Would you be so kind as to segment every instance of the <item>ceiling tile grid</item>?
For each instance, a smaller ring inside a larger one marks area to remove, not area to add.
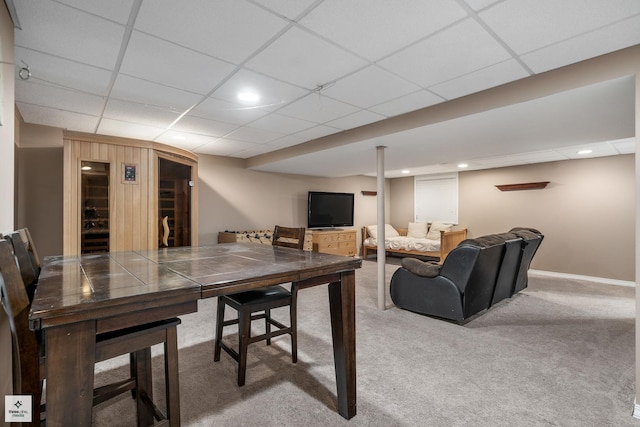
[[[26,122],[80,131],[159,141],[205,154],[248,158],[380,121],[454,99],[640,43],[640,2],[636,0],[536,0],[349,0],[192,0],[183,3],[170,0],[43,0],[35,2],[13,1],[22,27],[15,30],[16,106]],[[452,157],[468,144],[480,144],[481,136],[471,141],[455,135],[456,151],[449,148],[437,131],[422,129],[404,134],[372,138],[361,146],[389,145],[390,149],[422,151],[424,141],[440,144]],[[283,172],[305,170],[306,162],[318,163],[354,155],[348,147],[334,147],[321,154],[304,156],[269,166]],[[516,142],[492,138],[482,144],[499,159],[485,164],[501,164],[500,155],[510,156]],[[605,131],[591,136],[602,140],[606,152],[628,133],[625,129],[607,140]],[[548,157],[522,143],[516,161],[524,163],[528,150],[535,162]],[[366,156],[351,159],[351,173],[369,173],[376,165],[359,164]],[[443,169],[430,155],[413,161],[427,168]],[[239,101],[238,93],[251,90],[261,94],[257,101]],[[634,152],[634,144],[619,143],[618,153]],[[337,176],[350,173],[336,166],[322,169]],[[32,76],[22,81],[17,71],[27,66]],[[554,144],[575,145],[577,137],[559,142],[551,137]]]

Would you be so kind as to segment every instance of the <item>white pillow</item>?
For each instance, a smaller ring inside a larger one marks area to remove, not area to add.
[[[399,233],[389,224],[385,224],[385,237],[392,237],[399,236]],[[371,226],[366,226],[368,230],[369,234],[369,236],[375,239],[377,239],[378,235],[377,230],[377,225],[369,225]]]
[[[392,226],[389,224],[385,224],[385,237],[395,237],[399,236],[399,234],[397,230]]]
[[[428,224],[423,222],[410,222],[408,225],[408,230],[407,237],[422,239],[426,239],[428,228]]]
[[[429,229],[429,231],[427,235],[427,239],[434,240],[440,240],[440,231],[451,231],[453,225],[441,223],[443,222],[434,221],[431,225]]]

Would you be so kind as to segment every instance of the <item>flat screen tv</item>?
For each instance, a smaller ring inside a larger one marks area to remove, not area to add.
[[[328,228],[348,226],[353,226],[354,222],[354,193],[348,193],[326,192],[308,191],[308,228]]]

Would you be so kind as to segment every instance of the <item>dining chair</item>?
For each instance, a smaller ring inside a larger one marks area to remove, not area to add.
[[[10,241],[14,249],[14,254],[18,263],[18,267],[29,297],[29,301],[32,301],[40,273],[41,269],[41,263],[30,233],[27,227],[10,232],[3,237]]]
[[[221,348],[225,350],[238,364],[237,384],[242,387],[245,383],[248,345],[265,339],[267,345],[271,345],[271,338],[286,334],[290,334],[292,346],[291,350],[293,363],[297,363],[297,322],[295,296],[295,283],[292,283],[291,292],[281,285],[251,290],[218,297],[216,327],[216,335],[214,349],[214,361],[220,361]],[[272,246],[304,249],[305,227],[297,228],[283,227],[276,225],[272,238]],[[238,348],[237,352],[222,341],[223,327],[238,324]],[[289,306],[290,318],[289,327],[271,317],[271,310],[276,308]],[[251,337],[251,324],[253,320],[265,319],[265,333]],[[227,304],[237,311],[237,318],[224,321],[225,308]],[[277,328],[272,331],[271,326]]]
[[[128,391],[135,391],[139,425],[151,425],[155,419],[164,425],[179,426],[180,419],[178,368],[177,327],[181,322],[179,317],[143,325],[96,335],[95,356],[95,363],[124,354],[132,354],[132,377],[96,388],[93,392],[93,406],[99,404]],[[12,337],[12,354],[13,394],[32,395],[33,408],[32,414],[35,426],[39,424],[39,420],[46,421],[46,404],[41,405],[43,385],[46,380],[46,347],[39,333],[29,329],[29,313],[31,306],[17,263],[13,245],[6,239],[0,239],[0,286],[3,306],[8,318]],[[151,387],[150,346],[162,343],[164,347],[166,413],[162,412],[153,401],[153,395]],[[146,417],[142,416],[140,409],[147,407]]]

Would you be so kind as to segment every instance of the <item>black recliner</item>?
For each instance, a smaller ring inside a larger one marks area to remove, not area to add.
[[[392,276],[390,289],[392,300],[397,307],[423,314],[458,321],[462,321],[486,309],[519,291],[521,286],[526,286],[527,271],[532,258],[542,239],[542,234],[533,229],[517,228],[508,233],[494,234],[465,240],[451,251],[441,266],[434,262],[425,262],[412,258],[404,258],[401,267]]]

